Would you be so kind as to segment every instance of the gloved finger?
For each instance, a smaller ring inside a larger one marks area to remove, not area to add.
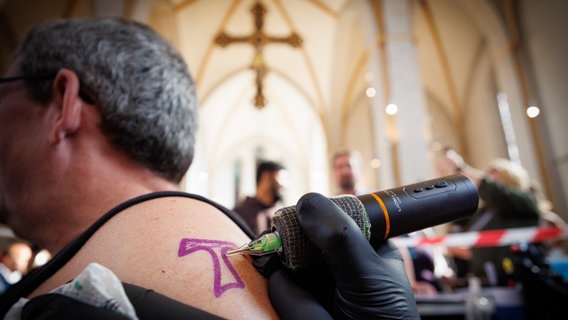
[[[283,319],[332,319],[331,315],[327,312],[325,308],[310,294],[297,285],[294,279],[288,275],[286,270],[281,269],[274,272],[269,279],[269,296],[272,304],[279,316]]]
[[[276,270],[284,268],[284,266],[279,256],[275,254],[270,255],[256,256],[252,256],[254,260],[253,261],[253,265],[256,270],[262,275],[268,279]]]
[[[381,265],[379,258],[355,222],[335,204],[325,197],[316,193],[310,193],[303,196],[298,202],[296,208],[299,222],[307,238],[322,251],[322,255],[327,262],[338,284],[360,285],[365,278],[376,271],[376,267]]]

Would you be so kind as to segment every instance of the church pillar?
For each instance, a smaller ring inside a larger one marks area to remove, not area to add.
[[[386,130],[389,130],[390,155],[382,155],[391,157],[391,172],[395,178],[394,182],[398,185],[411,183],[432,178],[433,174],[429,148],[431,138],[430,129],[430,118],[428,113],[420,78],[419,69],[411,26],[410,1],[383,0],[382,18],[383,26],[383,49],[386,77],[388,91],[385,96],[387,104],[396,104],[399,110],[396,114],[388,116]]]

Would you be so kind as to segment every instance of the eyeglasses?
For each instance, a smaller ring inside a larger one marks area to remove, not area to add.
[[[54,78],[55,77],[51,76],[44,75],[42,76],[20,76],[8,77],[0,78],[0,83],[4,83],[18,81],[29,81],[46,80],[50,80]]]
[[[17,81],[34,81],[51,80],[55,77],[51,75],[40,75],[38,76],[20,76],[8,77],[0,78],[0,84],[5,83]],[[79,94],[82,99],[86,102],[91,104],[95,103],[95,101],[93,97],[84,90],[83,86],[82,85]]]

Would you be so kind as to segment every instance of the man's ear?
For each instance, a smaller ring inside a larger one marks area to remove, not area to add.
[[[52,127],[51,136],[54,142],[59,142],[67,136],[75,133],[80,126],[82,114],[81,111],[85,103],[80,97],[80,82],[75,72],[68,69],[60,69],[54,79],[52,89],[53,103],[56,107],[55,116]]]

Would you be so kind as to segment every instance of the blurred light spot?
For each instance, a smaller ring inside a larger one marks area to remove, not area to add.
[[[529,118],[533,118],[537,117],[540,113],[540,109],[536,106],[529,106],[526,111],[527,115]]]
[[[398,111],[398,106],[396,104],[392,104],[387,105],[385,110],[387,114],[391,115],[395,115]]]

